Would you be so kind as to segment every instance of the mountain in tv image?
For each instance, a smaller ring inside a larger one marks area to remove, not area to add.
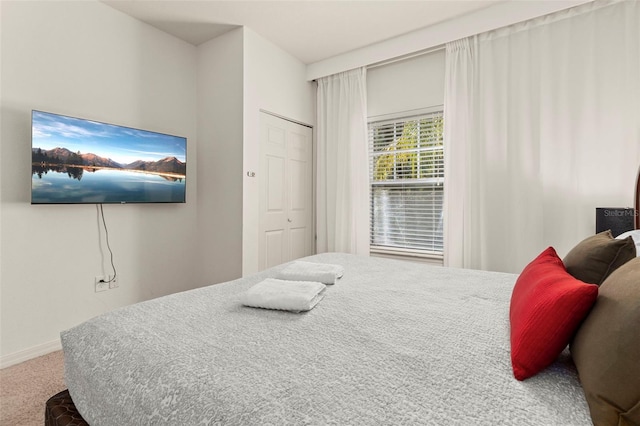
[[[186,174],[186,164],[175,157],[167,157],[157,161],[147,161],[139,160],[126,164],[122,164],[111,159],[103,157],[93,153],[75,153],[66,148],[57,147],[49,150],[44,150],[37,148],[32,148],[32,164],[34,168],[53,166],[57,168],[62,166],[80,168],[91,171],[99,169],[108,169],[134,171],[157,174],[175,178],[184,178]]]

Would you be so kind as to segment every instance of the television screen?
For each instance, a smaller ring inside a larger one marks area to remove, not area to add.
[[[119,203],[184,203],[186,190],[186,138],[45,112],[32,110],[32,204]]]

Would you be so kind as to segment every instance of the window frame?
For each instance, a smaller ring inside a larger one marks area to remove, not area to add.
[[[441,146],[430,146],[413,148],[399,151],[404,153],[412,152],[416,153],[441,150],[442,162],[436,166],[441,172],[437,177],[418,179],[395,179],[374,181],[373,172],[375,160],[380,154],[374,152],[373,139],[373,126],[380,126],[391,123],[407,122],[437,116],[444,118],[444,108],[442,104],[433,107],[379,116],[369,117],[367,122],[368,132],[368,144],[370,206],[369,211],[370,233],[370,254],[388,257],[403,257],[442,265],[444,246],[440,251],[407,247],[401,247],[377,244],[374,243],[374,186],[395,186],[396,188],[404,186],[411,187],[425,187],[425,184],[442,188],[442,199],[444,196],[444,137]],[[439,235],[443,239],[442,230]],[[440,211],[442,216],[442,203]]]

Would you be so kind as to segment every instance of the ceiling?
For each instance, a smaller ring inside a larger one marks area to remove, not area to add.
[[[413,0],[409,1],[365,0],[347,0],[331,1],[311,0],[281,1],[261,0],[257,1],[177,0],[101,0],[106,4],[196,46],[240,26],[246,26],[280,47],[306,64],[312,63],[466,14],[505,0]]]

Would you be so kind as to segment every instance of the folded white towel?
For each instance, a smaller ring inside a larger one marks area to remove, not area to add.
[[[343,276],[344,272],[344,268],[340,265],[331,264],[315,263],[303,261],[294,261],[283,269],[277,274],[277,278],[286,280],[307,281],[317,281],[326,284],[335,284],[336,280]]]
[[[299,281],[291,281],[268,278],[253,286],[242,295],[242,302],[245,306],[269,309],[284,310],[296,312],[307,311],[311,309],[324,297],[325,285],[319,282]]]

